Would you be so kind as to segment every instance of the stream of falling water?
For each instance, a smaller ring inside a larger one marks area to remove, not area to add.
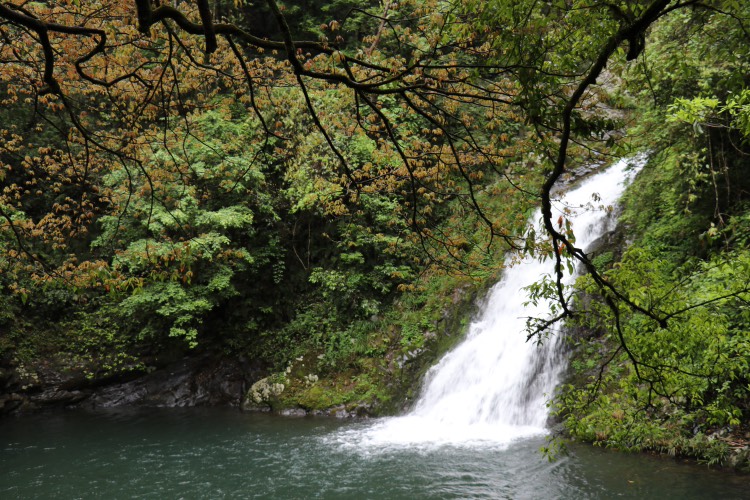
[[[504,445],[521,438],[545,433],[548,416],[547,402],[553,393],[566,366],[562,345],[562,335],[553,334],[540,345],[533,341],[526,342],[526,317],[546,317],[549,313],[549,303],[525,305],[528,299],[524,288],[552,272],[553,263],[528,257],[509,266],[500,282],[493,286],[478,317],[471,325],[465,340],[448,353],[427,374],[421,395],[410,414],[380,421],[355,438],[355,446],[379,447],[425,445]],[[554,203],[554,221],[561,215],[571,221],[576,238],[576,246],[585,249],[606,232],[611,230],[616,222],[613,209],[625,187],[643,160],[623,159],[605,170],[586,179],[577,187],[567,192]],[[541,214],[538,209],[529,223],[536,226],[537,235],[544,231],[539,226]],[[565,281],[570,282],[575,277],[567,275]],[[341,436],[343,442],[355,437]],[[518,260],[517,255],[508,258]]]

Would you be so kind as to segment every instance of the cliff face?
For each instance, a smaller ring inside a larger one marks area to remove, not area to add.
[[[67,407],[102,408],[122,406],[182,407],[216,405],[239,406],[242,397],[250,383],[259,376],[260,369],[244,358],[216,357],[207,354],[200,356],[188,357],[168,364],[149,373],[134,371],[99,379],[85,377],[83,373],[71,370],[58,363],[44,360],[28,365],[7,361],[0,370],[0,414],[19,413],[49,409],[58,409]]]

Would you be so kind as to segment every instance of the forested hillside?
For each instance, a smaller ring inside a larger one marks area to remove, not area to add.
[[[574,361],[580,387],[567,386],[558,406],[574,436],[626,449],[652,449],[671,454],[699,455],[710,463],[722,463],[732,449],[741,449],[747,444],[750,409],[750,350],[748,296],[750,277],[748,246],[748,168],[748,76],[747,25],[730,16],[708,11],[699,13],[675,13],[650,32],[641,71],[627,71],[620,96],[633,108],[627,141],[649,155],[649,163],[625,196],[618,247],[598,256],[600,267],[610,268],[605,275],[617,289],[625,290],[641,311],[608,306],[606,297],[581,297],[580,306],[585,312],[576,323],[581,325],[580,358]],[[592,291],[590,278],[581,279],[578,289]]]
[[[252,409],[384,413],[403,408],[427,366],[461,336],[475,297],[500,276],[506,252],[530,253],[548,261],[549,271],[532,289],[532,300],[556,299],[552,317],[531,319],[528,334],[540,342],[557,322],[569,325],[573,357],[570,380],[553,403],[571,435],[613,446],[697,455],[719,463],[746,440],[750,418],[750,274],[748,188],[750,6],[740,1],[402,1],[241,1],[65,1],[0,3],[0,116],[0,413],[54,405],[84,404],[98,388],[149,377],[185,359],[236,367],[228,401]],[[550,211],[556,192],[581,173],[638,152],[650,160],[626,195],[618,238],[593,258],[575,245],[575,227]],[[526,232],[527,217],[541,205],[544,233]],[[571,290],[562,281],[577,265],[587,273]]]

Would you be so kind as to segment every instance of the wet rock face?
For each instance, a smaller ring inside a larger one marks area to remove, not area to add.
[[[167,407],[215,406],[222,405],[238,406],[250,380],[255,377],[254,370],[242,360],[232,359],[216,359],[202,358],[184,360],[176,364],[145,376],[125,383],[108,386],[96,392],[81,405],[88,407],[144,406]]]
[[[62,407],[107,408],[122,406],[180,407],[225,405],[238,406],[249,385],[248,381],[257,379],[259,370],[245,360],[229,358],[214,358],[206,356],[197,358],[186,358],[165,368],[124,381],[91,381],[77,374],[66,374],[54,372],[39,372],[31,384],[12,367],[4,367],[0,377],[0,414],[29,411],[47,408]]]

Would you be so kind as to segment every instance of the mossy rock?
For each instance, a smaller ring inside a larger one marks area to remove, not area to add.
[[[343,403],[347,400],[347,395],[335,389],[327,388],[317,385],[308,388],[301,392],[296,399],[296,404],[304,408],[311,410],[324,410]]]

